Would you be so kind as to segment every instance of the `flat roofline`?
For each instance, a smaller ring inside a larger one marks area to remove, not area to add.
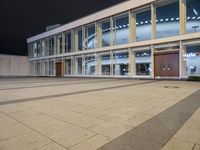
[[[108,17],[119,14],[119,13],[124,12],[128,10],[130,10],[141,6],[146,5],[153,2],[157,1],[159,0],[132,0],[123,2],[120,3],[115,5],[108,8],[106,8],[97,12],[84,17],[71,22],[63,25],[57,28],[50,31],[44,32],[40,34],[34,36],[27,39],[27,43],[30,43],[38,40],[47,37],[60,33],[61,33],[68,30],[82,26],[96,21],[99,20],[101,20]]]

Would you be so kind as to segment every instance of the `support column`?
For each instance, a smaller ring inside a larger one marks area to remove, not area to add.
[[[75,52],[78,51],[78,31],[74,31],[74,50]]]
[[[74,52],[75,50],[75,37],[74,32],[75,31],[71,30],[71,52]]]
[[[110,51],[110,75],[112,76],[114,71],[113,64],[113,51]]]
[[[57,41],[57,54],[60,54],[61,50],[60,49],[60,36],[62,35],[58,35],[57,37],[56,35]]]
[[[101,54],[99,54],[95,57],[97,57],[97,75],[100,75],[98,76],[102,75],[101,69],[102,67]]]
[[[57,53],[57,43],[56,36],[53,37],[54,41],[54,48],[53,46],[54,55],[58,54]]]
[[[184,69],[184,59],[183,58],[184,52],[185,48],[184,50],[184,44],[183,46],[182,41],[180,41],[179,45],[180,43],[179,56],[179,78],[181,78],[185,75],[183,75]]]
[[[156,9],[154,5],[155,4],[151,4],[151,39],[156,39]]]
[[[62,33],[62,54],[66,53],[65,52],[65,35],[66,34]]]
[[[152,44],[151,47],[151,77],[154,78],[154,48]]]
[[[133,52],[132,52],[130,48],[129,49],[129,72],[130,76],[135,76],[136,74],[136,69],[135,60],[135,56]]]
[[[136,41],[136,13],[131,13],[131,11],[129,11],[129,43],[137,42]]]
[[[186,0],[179,0],[179,9],[180,23],[180,35],[182,35],[186,33],[186,16],[187,18],[186,13]]]
[[[101,23],[98,23],[97,26],[97,48],[101,48],[102,46],[102,27]]]
[[[114,44],[114,34],[113,30],[114,26],[113,23],[113,19],[114,18],[110,17],[110,29],[111,27],[110,36],[110,46],[113,46]]]
[[[82,42],[83,40],[82,45],[82,50],[85,50],[86,48],[85,46],[84,48],[85,35],[85,28],[86,27],[82,26]]]
[[[99,75],[99,61],[98,58],[99,60],[97,53],[95,53],[95,76]]]

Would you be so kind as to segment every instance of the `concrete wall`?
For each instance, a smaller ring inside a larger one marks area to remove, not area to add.
[[[7,55],[0,54],[0,76],[28,76],[29,74],[29,66],[28,57],[24,56]]]

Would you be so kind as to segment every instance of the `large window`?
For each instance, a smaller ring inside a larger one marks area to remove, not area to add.
[[[150,50],[148,51],[141,51],[135,52],[135,56],[136,60],[135,58],[136,64],[136,75],[140,75],[144,76],[152,74],[151,73],[151,52]]]
[[[83,69],[82,57],[78,57],[77,59],[76,57],[77,64],[76,62],[77,68],[76,66],[77,70],[77,75],[82,75],[83,74],[83,70],[82,67]]]
[[[104,75],[110,75],[111,65],[110,57],[110,53],[104,53],[106,54],[101,54],[101,74]]]
[[[53,76],[54,74],[55,76],[55,61],[54,60],[50,60],[49,63],[49,75]]]
[[[185,72],[183,73],[187,76],[192,75],[196,75],[200,76],[200,44],[198,45],[190,46],[186,46],[186,48],[184,56]]]
[[[179,28],[180,30],[179,21],[179,1],[177,0],[171,3],[163,5],[164,6],[158,6],[156,9],[156,37],[159,38],[169,37],[172,36],[179,35]]]
[[[65,53],[70,52],[71,52],[71,47],[72,49],[71,44],[71,32],[67,32],[69,33],[65,33]]]
[[[128,14],[125,15],[117,17],[114,18],[114,43],[116,45],[123,44],[127,44],[129,41],[129,23]]]
[[[114,54],[114,59],[113,70],[114,70],[113,74],[116,75],[125,76],[123,75],[128,75],[129,71],[128,69],[129,65],[129,60],[128,55],[129,57],[128,52],[120,52],[116,51]]]
[[[110,36],[111,31],[110,24],[110,20],[108,20],[102,23],[102,47],[109,46],[110,46],[110,38],[111,34]]]
[[[78,33],[78,50],[82,50],[82,40],[83,42],[82,38],[83,34],[82,36],[82,30],[79,30]]]
[[[144,11],[136,13],[136,41],[140,41],[149,40],[151,39],[151,11],[149,10],[145,10],[147,11]]]
[[[59,35],[58,36],[58,54],[62,54],[62,34],[61,34]]]
[[[95,56],[86,56],[85,59],[85,63],[84,61],[85,67],[85,75],[95,75],[96,61]]]
[[[187,21],[186,28],[188,33],[196,32],[200,32],[200,1],[198,0],[188,0],[186,1],[187,9]]]
[[[49,40],[49,53],[50,57],[52,55],[54,55],[54,37],[50,37]]]
[[[67,58],[65,61],[65,68],[66,66],[65,71],[66,71],[65,74],[68,75],[72,75],[72,59],[71,58]]]
[[[38,41],[34,43],[33,46],[33,56],[34,58],[39,57],[41,57],[41,52],[42,54],[41,49],[41,43],[42,42]]]
[[[95,25],[94,24],[89,26],[88,26],[85,31],[86,32],[85,35],[86,36],[85,39],[84,44],[87,49],[91,49],[95,48],[96,44],[96,38],[95,29]]]

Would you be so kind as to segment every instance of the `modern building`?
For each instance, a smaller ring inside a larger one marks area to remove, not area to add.
[[[191,75],[200,76],[200,0],[130,0],[72,22],[27,39],[30,65],[30,75],[35,76],[53,76],[98,77],[122,77],[145,78],[186,78]]]

